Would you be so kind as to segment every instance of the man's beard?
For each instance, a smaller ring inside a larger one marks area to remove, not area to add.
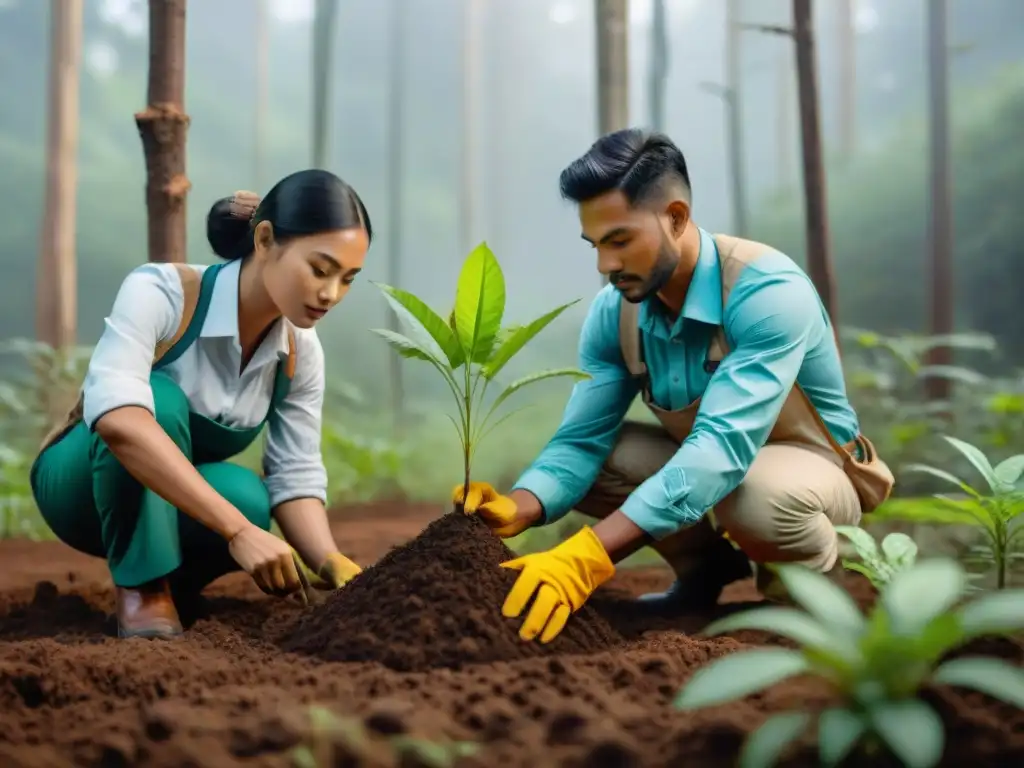
[[[669,281],[674,273],[679,262],[679,257],[670,244],[663,239],[656,262],[647,278],[641,283],[631,276],[619,276],[618,282],[614,275],[611,281],[619,291],[625,301],[636,304],[641,303],[661,290]]]

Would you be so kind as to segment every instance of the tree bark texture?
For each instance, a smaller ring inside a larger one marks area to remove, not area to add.
[[[928,0],[927,17],[928,47],[930,158],[929,246],[931,255],[930,334],[942,336],[952,334],[954,301],[952,251],[952,201],[950,163],[949,98],[948,74],[949,56],[947,0]],[[944,377],[932,376],[927,378],[928,396],[934,401],[949,399],[951,391],[950,380]],[[953,360],[952,351],[948,346],[937,346],[931,350],[928,361],[930,365],[951,365]]]
[[[629,127],[628,46],[628,0],[595,0],[595,12],[598,94],[598,131],[602,135]]]
[[[82,38],[83,0],[52,0],[50,4],[50,58],[48,82],[47,146],[45,196],[40,236],[40,251],[37,264],[36,313],[36,337],[58,351],[76,344],[77,302],[77,281],[75,247],[76,225],[77,159],[79,123],[79,87]]]
[[[186,0],[149,0],[149,61],[147,107],[134,115],[143,146],[147,171],[148,257],[151,262],[183,262],[187,261],[186,244],[186,198],[191,186],[186,174],[186,140],[190,119],[184,110]]]
[[[747,209],[745,193],[745,164],[743,146],[742,87],[741,62],[740,19],[739,0],[726,0],[726,37],[725,66],[726,84],[724,96],[726,108],[728,139],[728,148],[730,159],[730,176],[734,235],[744,237],[749,235]]]
[[[823,157],[818,96],[818,81],[812,17],[812,0],[793,0],[793,33],[795,41],[804,187],[808,273],[820,296],[824,306],[837,330],[838,312],[835,281],[831,260],[827,205],[827,193]]]

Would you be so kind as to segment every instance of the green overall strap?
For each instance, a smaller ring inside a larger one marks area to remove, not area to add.
[[[224,264],[217,264],[207,268],[203,275],[196,307],[192,318],[187,328],[181,337],[153,366],[152,370],[156,371],[168,365],[176,360],[193,344],[200,334],[208,312],[217,275]]]

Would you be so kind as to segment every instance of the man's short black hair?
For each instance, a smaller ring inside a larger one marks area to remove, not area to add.
[[[670,191],[674,186],[682,186],[688,200],[692,191],[686,163],[683,154],[670,138],[663,133],[631,128],[606,134],[597,140],[584,155],[575,160],[562,171],[560,177],[560,188],[563,198],[581,203],[616,189],[622,191],[631,206],[646,202]]]

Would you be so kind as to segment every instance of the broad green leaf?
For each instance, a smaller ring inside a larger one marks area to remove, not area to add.
[[[861,528],[854,526],[835,526],[836,532],[846,537],[853,545],[859,556],[865,560],[869,560],[878,556],[878,548],[875,540],[870,533]]]
[[[790,639],[806,647],[831,648],[838,640],[811,616],[801,611],[792,608],[776,607],[766,607],[746,610],[713,622],[704,629],[704,634],[711,636],[742,630],[750,630],[770,632]]]
[[[1015,486],[1024,474],[1024,454],[1019,454],[1006,459],[999,463],[994,469],[994,473],[1000,482],[1007,486]]]
[[[994,635],[1024,630],[1024,589],[1005,589],[978,596],[960,608],[958,612],[962,628],[969,638],[990,634]]]
[[[431,350],[427,349],[408,337],[387,329],[370,329],[374,333],[380,335],[397,353],[406,358],[422,360],[440,365],[440,362]]]
[[[452,368],[457,369],[465,360],[464,352],[455,333],[440,315],[419,298],[407,291],[381,283],[374,283],[383,293],[389,304],[406,322],[415,321],[424,329],[438,346]]]
[[[809,662],[800,652],[779,648],[767,648],[733,653],[699,669],[679,693],[675,701],[675,706],[680,709],[689,710],[711,706],[743,698],[783,680],[809,671]]]
[[[918,378],[938,378],[962,383],[975,386],[982,384],[988,380],[986,376],[972,369],[958,366],[936,365],[922,366],[918,372]]]
[[[496,411],[499,406],[513,394],[527,385],[544,380],[559,377],[570,377],[578,380],[589,379],[590,375],[573,368],[562,368],[543,371],[528,375],[514,381],[506,387],[504,391],[497,397],[489,410],[489,413]]]
[[[870,580],[876,587],[886,579],[886,574],[881,573],[879,569],[872,568],[862,563],[856,561],[848,560],[843,562],[843,567],[847,569],[861,574]]]
[[[810,714],[803,712],[789,712],[777,714],[768,718],[760,727],[750,734],[743,746],[738,761],[739,768],[774,768],[788,747],[806,731],[810,721]]]
[[[505,282],[499,263],[486,243],[480,243],[467,257],[458,278],[454,311],[456,333],[468,360],[482,365],[490,357],[495,338],[500,329],[505,307]]]
[[[936,683],[957,686],[975,690],[1024,710],[1024,670],[993,657],[965,657],[946,662],[937,669],[931,680]]]
[[[896,757],[902,761],[907,768],[933,768],[941,758],[944,749],[945,735],[942,721],[931,707],[922,701],[913,699],[894,702],[884,702],[870,709],[869,714],[872,729],[881,737]]]
[[[319,768],[319,764],[312,750],[308,745],[300,744],[291,751],[292,762],[295,768]]]
[[[884,538],[881,545],[886,560],[891,564],[899,568],[905,568],[911,566],[916,562],[918,547],[910,536],[895,531]]]
[[[861,716],[845,708],[830,708],[820,713],[818,738],[821,763],[827,768],[832,768],[844,760],[865,732],[866,724]]]
[[[541,331],[564,311],[580,301],[575,300],[559,307],[523,326],[517,327],[503,339],[489,360],[482,367],[482,373],[488,379],[493,379],[514,356]]]
[[[824,625],[834,632],[848,631],[858,635],[864,628],[864,617],[849,594],[825,576],[800,565],[779,565],[777,571],[780,579],[791,597]]]
[[[964,492],[976,498],[980,497],[979,493],[967,483],[948,472],[931,466],[919,464],[909,464],[904,467],[904,471],[927,474],[958,486]]]
[[[935,524],[976,525],[977,517],[970,512],[967,507],[977,503],[972,500],[957,501],[941,497],[930,499],[890,499],[871,514],[873,521],[901,520],[909,522]]]
[[[927,664],[928,668],[955,647],[960,645],[964,640],[964,633],[960,619],[955,613],[943,613],[931,620],[916,638],[913,652],[916,660]],[[915,683],[916,688],[924,680]]]
[[[975,446],[960,439],[945,435],[944,439],[966,457],[982,476],[993,492],[999,492],[999,481],[990,462],[983,452]]]
[[[934,558],[916,563],[912,568],[897,573],[882,592],[880,600],[891,620],[894,634],[900,634],[917,632],[933,619],[950,608],[963,596],[966,585],[964,568],[955,560],[943,558]]]

